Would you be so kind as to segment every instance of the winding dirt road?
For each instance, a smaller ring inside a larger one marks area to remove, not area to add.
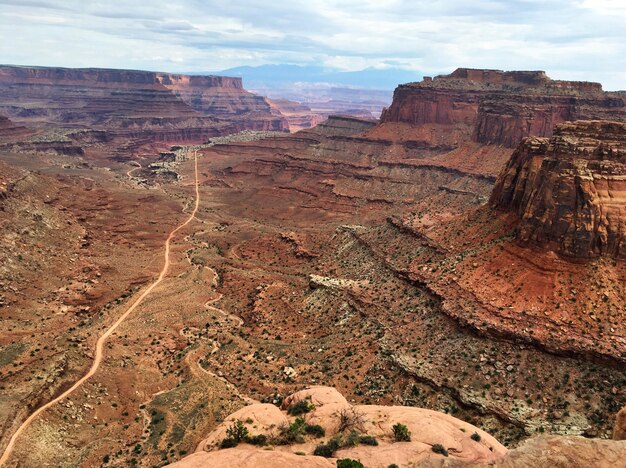
[[[144,300],[152,291],[156,286],[160,284],[167,274],[169,269],[170,263],[169,257],[170,249],[170,244],[176,233],[192,221],[195,217],[199,207],[200,200],[198,174],[197,151],[194,151],[195,189],[195,204],[193,210],[187,220],[171,231],[164,244],[165,249],[164,254],[164,265],[158,277],[136,300],[125,313],[120,316],[100,337],[96,342],[95,351],[95,357],[91,367],[87,373],[77,381],[67,390],[32,413],[19,427],[11,438],[0,459],[0,466],[4,465],[8,460],[21,433],[42,413],[70,395],[98,371],[103,357],[103,347],[107,340],[111,335],[119,326]]]
[[[134,162],[138,165],[126,172],[126,175],[131,179],[133,178],[132,173],[137,170],[140,169],[142,169],[142,165],[139,163],[135,161],[132,162]]]

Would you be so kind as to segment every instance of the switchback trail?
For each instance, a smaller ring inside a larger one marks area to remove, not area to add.
[[[96,373],[100,366],[103,356],[103,347],[109,337],[119,326],[144,300],[152,291],[156,286],[160,284],[167,274],[170,264],[169,256],[170,250],[170,244],[176,233],[192,221],[195,217],[199,207],[200,198],[199,189],[197,155],[197,151],[194,151],[195,193],[195,203],[194,208],[187,220],[171,231],[164,244],[165,249],[164,254],[164,265],[158,277],[137,299],[129,308],[126,312],[119,317],[100,337],[96,343],[94,360],[91,367],[87,373],[77,381],[67,390],[49,402],[35,410],[19,427],[12,436],[0,459],[0,466],[4,465],[8,460],[21,433],[42,413],[62,400],[70,395]]]
[[[138,165],[126,172],[126,175],[131,179],[132,179],[132,175],[131,174],[135,171],[139,169],[142,169],[142,165],[139,163],[135,161],[132,162],[134,162]]]

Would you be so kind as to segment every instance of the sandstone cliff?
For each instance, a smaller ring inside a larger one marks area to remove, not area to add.
[[[0,115],[0,144],[1,144],[17,140],[30,134],[29,130],[22,126],[17,125],[6,117]]]
[[[422,82],[402,85],[395,90],[393,104],[381,116],[381,123],[404,123],[414,125],[437,125],[449,127],[455,144],[466,139],[485,144],[495,144],[513,148],[527,135],[550,136],[555,125],[564,121],[601,119],[626,120],[626,101],[623,94],[603,92],[601,85],[597,83],[551,80],[543,71],[520,71],[478,70],[461,68],[450,74],[433,78],[426,77]]]
[[[292,132],[298,131],[299,130],[311,128],[324,121],[324,116],[315,112],[307,105],[285,99],[267,99],[272,108],[279,114],[284,116],[289,123],[289,127]]]
[[[558,125],[552,138],[528,138],[523,141],[499,176],[490,201],[491,206],[497,209],[515,211],[520,219],[517,236],[520,241],[546,246],[565,255],[584,258],[605,255],[615,257],[626,257],[626,124],[606,121],[581,121]]]
[[[271,404],[255,404],[245,407],[231,415],[199,444],[196,452],[171,466],[181,468],[212,466],[253,467],[286,467],[299,465],[310,467],[336,467],[336,460],[347,458],[361,461],[366,467],[385,468],[393,463],[402,466],[412,466],[431,459],[452,459],[467,462],[493,462],[508,452],[497,440],[481,429],[444,413],[418,408],[395,406],[363,405],[353,406],[333,387],[313,386],[285,398],[282,410]],[[235,448],[219,449],[229,436],[228,430],[237,420],[245,425],[255,445],[243,440]],[[404,424],[408,430],[408,438],[398,441],[393,428],[395,424]],[[337,447],[321,456],[318,447],[331,439],[337,440]],[[306,406],[302,413],[296,413],[293,408]],[[297,414],[307,423],[299,426]]]
[[[176,75],[143,71],[103,69],[80,69],[2,66],[0,70],[0,112],[18,124],[41,127],[87,128],[107,131],[117,137],[136,140],[138,145],[153,141],[172,142],[202,142],[213,136],[245,130],[288,130],[286,119],[271,112],[269,104],[261,97],[245,91],[239,78]]]

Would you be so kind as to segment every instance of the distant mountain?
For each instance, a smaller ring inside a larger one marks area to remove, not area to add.
[[[421,73],[397,68],[381,69],[368,68],[363,70],[351,72],[345,72],[318,66],[305,66],[278,64],[279,65],[245,66],[232,68],[218,72],[212,72],[213,74],[242,77],[247,88],[257,89],[278,88],[283,88],[291,83],[306,83],[367,89],[393,90],[398,84],[419,81],[423,78]]]

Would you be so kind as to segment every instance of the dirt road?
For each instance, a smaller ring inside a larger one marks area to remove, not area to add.
[[[198,174],[197,152],[194,150],[195,186],[195,204],[193,210],[187,220],[171,231],[164,244],[164,265],[158,277],[135,301],[124,314],[123,314],[100,336],[96,343],[93,363],[88,372],[71,387],[60,395],[36,410],[27,418],[15,432],[11,438],[0,459],[0,466],[5,464],[8,460],[20,435],[40,414],[69,396],[98,371],[103,357],[103,347],[107,340],[115,331],[119,326],[144,300],[152,291],[156,286],[160,284],[167,274],[169,269],[170,263],[169,257],[170,249],[170,244],[177,232],[183,228],[193,220],[198,210],[200,200]]]

